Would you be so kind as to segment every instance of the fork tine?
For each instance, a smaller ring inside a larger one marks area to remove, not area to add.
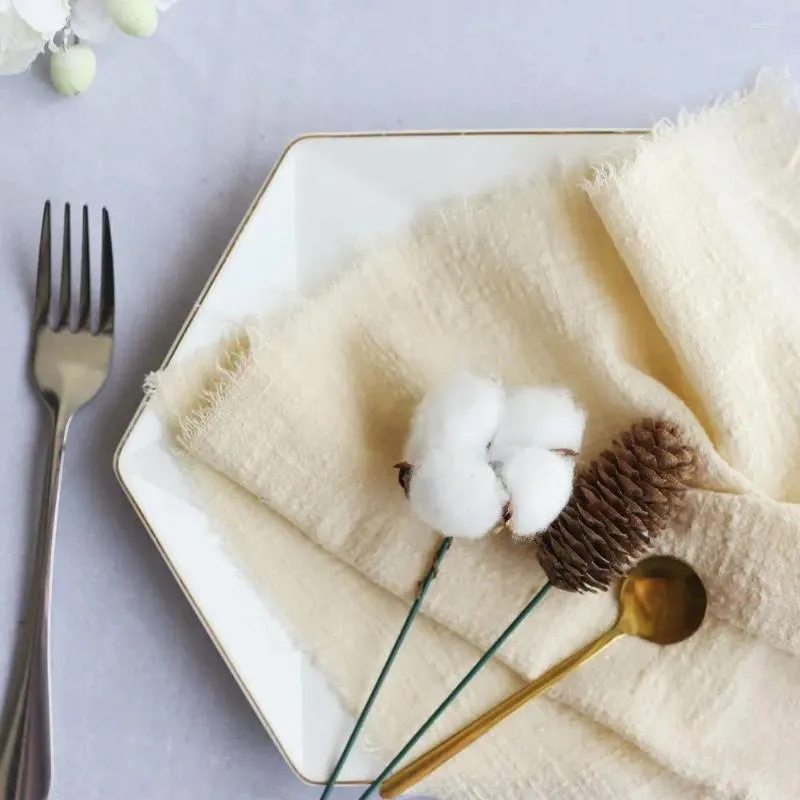
[[[39,325],[48,325],[51,289],[51,245],[50,200],[45,202],[43,214],[40,239],[36,288],[34,318],[34,324]]]
[[[110,222],[107,210],[103,207],[102,216],[101,288],[100,297],[100,317],[99,328],[101,332],[112,332],[114,323],[114,308],[115,304],[114,293],[114,274],[113,257]]]
[[[71,296],[71,223],[70,204],[66,203],[64,209],[64,221],[61,280],[58,327],[69,327]]]
[[[90,298],[91,294],[90,269],[89,224],[88,206],[84,205],[82,217],[82,239],[81,262],[81,278],[80,285],[78,329],[88,329],[90,326]]]

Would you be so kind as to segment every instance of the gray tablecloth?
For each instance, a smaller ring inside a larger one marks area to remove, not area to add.
[[[20,575],[40,490],[43,414],[26,381],[27,337],[42,200],[106,205],[112,210],[118,270],[118,341],[111,381],[91,410],[77,418],[68,452],[57,559],[53,642],[56,745],[55,800],[312,800],[320,792],[297,783],[264,733],[119,490],[111,473],[111,454],[138,402],[143,373],[157,366],[270,166],[287,142],[300,132],[329,130],[579,126],[642,126],[748,82],[761,65],[800,64],[800,16],[794,2],[771,0],[742,3],[678,1],[665,4],[563,0],[558,3],[405,0],[400,2],[276,0],[184,0],[162,17],[160,31],[149,41],[124,38],[98,49],[97,84],[81,99],[63,100],[48,87],[44,63],[25,75],[0,79],[0,353],[3,377],[0,395],[0,682],[7,674],[22,588]],[[357,796],[341,790],[336,799]]]

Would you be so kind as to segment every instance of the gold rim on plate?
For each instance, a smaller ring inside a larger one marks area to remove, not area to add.
[[[241,234],[286,158],[296,145],[309,139],[357,139],[362,138],[500,136],[600,135],[644,135],[649,132],[644,129],[602,129],[524,129],[455,131],[451,130],[385,132],[311,133],[298,136],[288,144],[271,169],[199,295],[159,368],[163,370],[168,367],[216,280],[226,263]],[[122,451],[126,445],[148,402],[147,398],[142,398],[113,455],[113,471],[125,495],[192,608],[242,691],[257,717],[294,775],[306,785],[323,786],[325,782],[311,779],[303,774],[291,758],[258,705],[250,689],[227,653],[222,643],[171,560],[161,545],[153,527],[127,486],[121,474],[119,464]],[[336,785],[353,786],[370,784],[371,778],[343,781]]]

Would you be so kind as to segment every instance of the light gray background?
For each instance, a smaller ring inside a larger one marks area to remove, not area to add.
[[[79,100],[63,100],[49,89],[41,65],[23,76],[0,78],[0,365],[0,682],[6,675],[22,589],[20,577],[40,487],[43,415],[27,384],[26,353],[38,228],[44,198],[111,208],[118,270],[118,341],[113,373],[100,399],[76,420],[68,453],[57,558],[53,646],[57,776],[52,796],[58,800],[310,800],[320,793],[297,782],[269,742],[111,476],[112,452],[140,398],[141,376],[157,366],[271,165],[288,141],[301,132],[334,130],[578,126],[643,126],[748,83],[762,65],[799,66],[800,6],[767,0],[657,3],[506,0],[405,0],[392,3],[372,0],[184,0],[162,17],[160,31],[150,40],[119,39],[98,49],[99,72],[94,88]],[[355,797],[354,792],[339,791],[336,800]]]

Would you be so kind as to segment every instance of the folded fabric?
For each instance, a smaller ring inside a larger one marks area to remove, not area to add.
[[[710,590],[709,618],[695,638],[665,650],[632,639],[615,646],[430,778],[426,791],[440,798],[732,797],[783,798],[800,796],[800,768],[794,752],[800,737],[800,546],[800,322],[794,306],[800,291],[800,209],[797,162],[800,116],[789,100],[790,87],[773,78],[762,80],[754,91],[673,125],[662,125],[629,152],[582,171],[501,187],[481,197],[455,200],[420,219],[406,234],[366,255],[329,290],[279,322],[266,320],[224,344],[215,365],[174,365],[161,377],[162,399],[210,505],[225,520],[230,542],[255,582],[266,582],[298,640],[322,665],[349,708],[359,707],[383,653],[364,641],[388,643],[428,562],[437,537],[410,514],[391,466],[399,460],[411,411],[427,386],[457,366],[491,373],[509,384],[550,383],[566,385],[590,412],[583,461],[591,460],[615,435],[643,416],[663,416],[680,422],[701,452],[704,470],[684,515],[658,545],[694,563]],[[408,645],[368,727],[373,740],[389,753],[404,740],[544,581],[532,548],[502,536],[454,545],[426,604],[427,618]],[[613,618],[614,598],[554,592],[432,735],[434,739],[590,638]]]

